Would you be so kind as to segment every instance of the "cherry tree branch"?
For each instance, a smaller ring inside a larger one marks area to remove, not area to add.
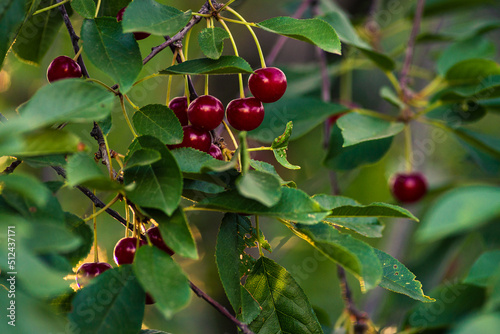
[[[3,172],[0,174],[9,174],[13,173],[18,166],[22,163],[22,160],[18,159],[14,161],[13,161],[9,166],[5,168]]]
[[[74,29],[70,20],[64,4],[63,4],[58,7],[60,11],[67,29],[70,35],[71,40],[75,54],[75,55],[79,53],[80,48],[78,44],[79,38]],[[86,67],[84,62],[82,56],[80,55],[77,60],[77,61],[81,68],[82,72],[82,73],[85,77],[89,78],[89,74]],[[64,0],[55,0],[58,4]]]
[[[400,75],[400,85],[403,96],[404,101],[407,102],[411,97],[411,93],[408,87],[409,78],[409,74],[414,54],[415,41],[420,29],[425,3],[425,0],[417,0],[417,6],[415,16],[408,44],[406,51],[404,63]]]

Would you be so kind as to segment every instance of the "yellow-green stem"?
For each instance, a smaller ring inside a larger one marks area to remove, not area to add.
[[[418,94],[420,98],[424,98],[430,95],[436,91],[442,85],[443,81],[444,81],[442,77],[438,76],[433,80],[425,87],[421,90],[419,94]]]
[[[225,22],[222,20],[219,21],[224,28],[228,33],[234,50],[235,55],[239,57],[239,53],[234,39],[232,34]],[[241,98],[245,98],[244,88],[243,83],[243,78],[241,72],[239,75],[238,73],[240,92],[240,96]]]
[[[116,195],[115,198],[104,207],[102,209],[83,220],[85,222],[92,220],[98,216],[103,213],[115,203],[120,197],[120,195]]]
[[[201,211],[218,212],[222,212],[222,210],[212,209],[208,208],[204,208],[192,206],[188,207],[184,207],[183,209],[185,212],[194,211]]]
[[[205,86],[204,93],[205,95],[209,95],[209,75],[207,75],[209,74],[205,75]]]
[[[133,127],[126,111],[125,105],[124,102],[123,97],[120,97],[120,100],[121,108],[127,124],[131,132],[136,139],[138,136]]]
[[[150,75],[143,78],[137,81],[132,85],[135,86],[147,80],[160,76],[165,75],[160,73],[156,73],[151,75]]]
[[[202,14],[197,12],[193,12],[192,11],[191,16],[198,16],[202,17],[209,18],[213,15],[209,14]]]
[[[263,54],[261,46],[257,37],[254,31],[251,26],[252,25],[246,24],[245,25],[251,34],[255,42],[256,46],[257,47],[261,63],[261,68],[266,68],[265,58]],[[231,8],[227,6],[226,7],[225,9],[240,19],[243,23],[248,23],[240,14]]]
[[[340,97],[341,101],[346,103],[346,102],[350,103],[352,100],[352,92],[353,74],[352,70],[348,70],[350,71],[345,71],[340,77]],[[345,65],[345,61],[342,61],[341,68],[342,69]]]
[[[387,72],[384,72],[391,83],[395,89],[398,94],[402,93],[401,92],[401,88],[399,82],[393,73],[389,71],[385,71]]]
[[[96,207],[94,202],[93,205],[93,217],[94,237],[94,246],[93,244],[94,252],[94,263],[98,263],[99,261],[98,253],[97,240],[97,228],[96,211]],[[96,194],[96,192],[94,188],[93,191],[94,197]]]
[[[95,19],[98,15],[100,8],[102,0],[98,0],[98,2],[96,8],[95,17],[94,15]]]
[[[166,104],[167,106],[169,104],[171,97],[171,90],[173,78],[173,75],[169,75],[167,87],[167,91]],[[178,53],[178,49],[175,49],[172,60],[171,65],[171,66],[175,65]]]
[[[231,0],[227,2],[220,10],[221,11],[225,9],[227,8],[225,7],[227,7],[235,1],[236,0]]]
[[[189,53],[188,55],[189,50],[190,40],[192,30],[190,29],[187,33],[185,39],[184,47],[185,51],[185,58],[182,60],[183,62],[189,59]]]
[[[412,171],[412,161],[413,153],[412,138],[410,124],[406,124],[405,129],[405,150],[406,160],[405,158],[406,164],[406,172],[409,173]]]
[[[153,246],[153,245],[150,239],[146,229],[143,223],[141,223],[141,226],[144,234],[147,240],[147,242],[149,246]]]
[[[103,134],[103,139],[105,144],[106,152],[108,158],[109,164],[108,168],[110,177],[110,179],[114,180],[113,169],[113,165],[109,147],[107,139],[107,135]]]
[[[110,87],[104,83],[96,79],[90,78],[85,79],[88,81],[90,81],[96,83],[102,86],[111,92],[115,94],[118,93]]]
[[[76,55],[73,58],[74,61],[76,62],[80,56],[83,50],[83,46],[81,46],[78,51]]]
[[[129,230],[130,216],[130,212],[129,207],[127,201],[127,200],[124,201],[125,205],[126,220],[125,237],[126,239],[129,235]]]
[[[416,112],[416,117],[424,115],[429,112],[440,106],[442,106],[444,103],[441,101],[437,101],[433,103],[426,108],[422,110],[417,113]]]
[[[56,8],[72,0],[65,0],[47,7],[41,9],[34,12],[33,15],[36,15],[46,11],[48,11],[52,9]]]
[[[374,111],[371,110],[358,108],[359,109],[353,109],[352,112],[356,112],[356,113],[360,114],[377,118],[389,121],[396,121],[397,119],[396,117],[384,114]]]
[[[255,215],[256,227],[257,239],[259,254],[261,257],[264,256],[262,249],[260,237],[260,229],[259,216],[257,215]]]
[[[238,148],[238,144],[231,130],[225,121],[223,121],[223,124],[226,130],[229,134],[234,146],[235,146],[235,150],[239,149]]]
[[[271,151],[274,149],[271,147],[261,147],[257,148],[251,148],[247,149],[248,152],[265,151]]]

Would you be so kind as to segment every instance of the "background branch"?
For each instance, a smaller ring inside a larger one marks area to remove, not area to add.
[[[22,160],[18,159],[14,161],[7,167],[5,169],[1,174],[9,174],[13,173],[16,168],[22,163]]]

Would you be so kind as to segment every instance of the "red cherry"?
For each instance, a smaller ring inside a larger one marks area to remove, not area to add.
[[[70,78],[80,78],[82,75],[81,69],[77,62],[75,62],[72,58],[65,56],[58,56],[51,62],[47,70],[47,78],[50,83],[54,82],[58,80]]]
[[[78,287],[80,288],[88,284],[90,280],[106,271],[107,270],[112,268],[112,266],[105,262],[98,262],[96,263],[85,263],[81,265],[77,271],[76,276],[76,282]]]
[[[146,305],[150,305],[155,303],[155,301],[149,293],[146,293],[145,303]]]
[[[168,106],[175,114],[179,120],[182,126],[188,125],[188,121],[187,110],[188,108],[187,97],[183,96],[181,97],[177,97],[173,99],[169,102]]]
[[[410,203],[419,201],[427,192],[427,183],[426,179],[423,174],[416,172],[411,173],[399,173],[393,176],[390,181],[391,185],[391,190],[394,197],[399,201],[405,203]]]
[[[162,250],[170,255],[174,255],[176,253],[166,245],[162,237],[159,229],[157,226],[153,226],[147,230],[147,233],[152,244],[159,249]]]
[[[250,74],[248,85],[254,97],[265,103],[270,103],[278,101],[285,93],[287,86],[287,82],[285,74],[280,69],[273,67],[257,69],[251,76]]]
[[[336,123],[338,119],[346,114],[347,113],[340,113],[333,115],[328,118],[327,121],[328,126],[330,127]]]
[[[141,40],[146,38],[150,36],[151,34],[143,32],[135,32],[133,33],[136,40]],[[127,7],[124,7],[118,12],[116,18],[119,23],[121,20],[122,22],[124,13]]]
[[[223,155],[221,150],[217,145],[213,144],[211,144],[211,146],[208,152],[213,158],[224,161]]]
[[[208,95],[204,95],[199,97],[192,101],[187,110],[188,118],[192,125],[198,129],[205,130],[209,131],[214,129],[221,124],[224,117],[224,108],[220,100],[212,96]]]
[[[128,238],[123,238],[119,240],[114,249],[114,260],[118,265],[129,264],[133,263],[136,251],[137,245],[137,238],[133,237],[126,237]],[[139,243],[139,247],[147,243],[140,239]]]
[[[173,149],[185,147],[189,147],[208,153],[210,148],[211,142],[211,136],[208,131],[200,130],[195,128],[191,125],[183,126],[184,135],[182,143],[174,145],[168,145],[168,149]]]
[[[231,126],[240,131],[250,131],[255,129],[260,126],[264,118],[264,108],[261,101],[254,97],[244,98],[232,100],[227,107],[227,119]]]

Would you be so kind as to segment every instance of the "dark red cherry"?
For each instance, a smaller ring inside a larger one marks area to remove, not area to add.
[[[76,282],[78,287],[81,288],[89,283],[91,279],[99,275],[107,270],[112,268],[112,266],[105,262],[98,262],[96,263],[85,263],[81,265],[77,271],[76,276]]]
[[[217,145],[213,144],[212,143],[208,153],[214,158],[220,160],[224,161],[223,155],[221,150]]]
[[[257,69],[253,74],[250,75],[248,84],[250,90],[254,97],[265,103],[270,103],[278,101],[285,93],[287,86],[287,82],[285,74],[280,69],[273,67]]]
[[[81,67],[72,58],[65,56],[58,56],[51,62],[47,70],[47,78],[50,83],[54,82],[58,80],[70,78],[79,78],[82,76]]]
[[[205,130],[209,131],[214,129],[220,125],[224,117],[224,109],[223,105],[220,100],[212,96],[208,95],[204,95],[199,97],[192,101],[187,110],[188,118],[191,124],[198,129]]]
[[[210,148],[211,142],[211,136],[208,131],[200,130],[195,128],[191,125],[183,126],[184,135],[182,143],[174,145],[168,145],[168,149],[173,149],[185,147],[189,147],[208,153]]]
[[[264,108],[261,101],[254,97],[248,98],[242,98],[233,100],[228,104],[227,109],[227,119],[230,125],[236,129],[240,131],[250,131],[255,129],[260,126],[264,118]]]
[[[391,184],[390,188],[393,195],[398,201],[405,203],[409,203],[416,202],[423,198],[427,192],[427,183],[426,179],[423,174],[416,172],[410,173],[399,173],[395,175],[391,178]]]
[[[175,114],[179,120],[182,126],[188,125],[188,121],[187,110],[188,108],[187,97],[183,96],[181,97],[177,97],[173,99],[169,102],[168,106]]]
[[[128,238],[123,238],[119,240],[114,249],[114,260],[118,265],[129,264],[133,263],[137,247],[137,238],[133,237],[126,237]],[[139,243],[139,247],[147,243],[140,239]]]
[[[146,293],[145,304],[148,305],[154,304],[155,302],[151,295],[148,293]]]
[[[347,113],[340,113],[333,115],[328,118],[327,121],[328,126],[330,127],[336,123],[338,119],[346,114]]]
[[[135,32],[133,33],[136,40],[141,40],[146,38],[150,36],[150,34],[149,33],[141,32]],[[123,16],[125,11],[127,7],[123,7],[118,13],[116,17],[117,21],[119,22],[123,20]]]
[[[162,237],[159,229],[157,226],[153,226],[147,230],[147,233],[152,244],[159,249],[162,250],[170,255],[174,255],[176,253],[166,245]]]

